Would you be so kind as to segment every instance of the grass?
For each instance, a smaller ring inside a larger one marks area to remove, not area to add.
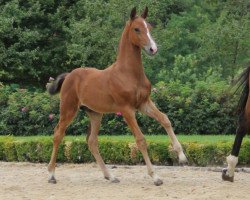
[[[181,142],[190,142],[205,143],[224,142],[233,142],[235,137],[235,135],[177,135],[178,140]],[[108,140],[113,141],[127,141],[132,142],[134,141],[134,137],[131,135],[119,135],[115,136],[105,135],[101,135],[97,138],[99,138],[99,140],[106,141]],[[145,135],[146,140],[152,142],[169,142],[170,140],[169,136],[167,135]],[[80,139],[80,140],[84,139],[85,141],[85,136],[66,136],[65,139],[68,140]],[[250,142],[250,137],[248,136],[243,140],[249,140]]]
[[[218,142],[231,142],[233,143],[235,136],[236,135],[177,135],[178,140],[182,143],[196,142],[199,143],[208,144]],[[16,141],[27,141],[48,140],[52,140],[54,136],[50,135],[52,136],[0,136],[0,141],[6,138],[7,137]],[[131,135],[119,135],[115,136],[105,135],[101,135],[98,137],[100,141],[124,141],[133,142],[135,138]],[[169,136],[165,135],[145,135],[147,141],[150,142],[169,142],[170,140]],[[67,136],[63,139],[68,140],[85,140],[86,136],[85,135],[83,136]],[[245,136],[247,137],[243,140],[245,141],[250,141],[250,136]]]

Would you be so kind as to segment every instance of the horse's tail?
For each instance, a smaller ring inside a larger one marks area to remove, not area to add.
[[[244,114],[245,107],[248,99],[249,93],[249,78],[250,70],[250,66],[246,68],[239,77],[237,81],[238,87],[236,91],[238,91],[241,87],[241,94],[240,99],[238,103],[238,107],[237,112],[240,117],[242,117]]]
[[[47,91],[48,91],[50,95],[54,95],[60,92],[63,81],[64,83],[65,77],[70,73],[62,73],[64,74],[60,74],[52,83],[49,83],[45,86],[47,87]]]

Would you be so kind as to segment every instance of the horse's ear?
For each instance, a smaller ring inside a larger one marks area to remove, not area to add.
[[[136,16],[136,7],[134,7],[131,11],[130,15],[130,19],[133,20]]]
[[[146,19],[146,18],[148,14],[148,7],[146,6],[144,11],[141,16],[142,18]]]

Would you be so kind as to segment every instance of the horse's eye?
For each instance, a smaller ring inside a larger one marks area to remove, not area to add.
[[[139,28],[134,28],[134,31],[138,33],[140,32]]]

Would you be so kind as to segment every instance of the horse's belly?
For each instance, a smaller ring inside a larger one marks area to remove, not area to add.
[[[102,90],[92,89],[94,90],[87,89],[83,91],[83,95],[81,95],[80,100],[81,104],[86,106],[90,109],[100,113],[107,113],[114,112],[116,111],[116,107],[114,102],[111,96],[108,95],[108,93]]]

